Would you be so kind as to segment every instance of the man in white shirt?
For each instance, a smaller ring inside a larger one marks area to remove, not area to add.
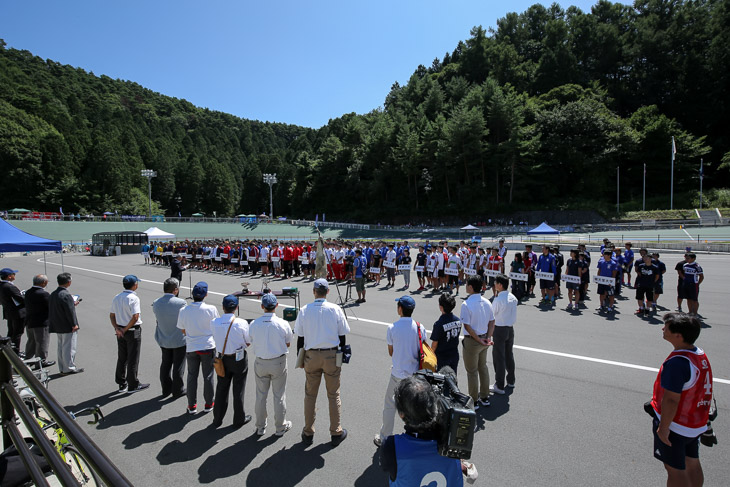
[[[389,354],[392,358],[392,366],[390,380],[385,394],[383,414],[383,421],[380,432],[374,439],[375,445],[379,447],[385,439],[393,434],[395,415],[396,411],[394,393],[399,383],[419,370],[420,358],[420,351],[419,330],[420,332],[420,340],[425,341],[427,337],[424,327],[411,318],[413,312],[415,308],[415,301],[409,296],[403,296],[395,300],[397,304],[397,312],[400,317],[398,321],[388,326],[386,336]]]
[[[256,389],[256,431],[258,436],[264,436],[267,423],[267,414],[266,405],[269,387],[273,393],[275,436],[282,436],[291,429],[292,423],[286,420],[286,383],[288,374],[287,367],[287,354],[293,335],[291,327],[288,322],[275,316],[275,310],[278,305],[277,297],[271,293],[266,293],[262,298],[261,304],[264,314],[251,323],[249,329],[251,344],[255,358],[254,366]]]
[[[514,335],[514,327],[517,317],[517,309],[518,299],[508,290],[509,280],[506,275],[501,274],[495,277],[495,287],[497,295],[492,304],[495,320],[495,325],[493,333],[493,345],[492,354],[495,373],[495,382],[490,391],[498,394],[505,394],[505,372],[506,370],[506,387],[514,388],[515,376],[515,366],[513,353]]]
[[[233,425],[236,429],[251,421],[251,415],[246,415],[243,402],[248,368],[248,361],[246,349],[251,342],[248,331],[248,321],[235,317],[235,312],[238,307],[238,298],[232,295],[228,295],[223,298],[222,307],[224,312],[223,316],[212,320],[210,326],[218,355],[222,357],[225,372],[225,376],[218,376],[213,409],[213,427],[220,427],[228,407],[228,398],[231,387],[233,384]]]
[[[385,254],[385,261],[393,265],[393,267],[386,267],[386,271],[388,282],[386,287],[393,287],[395,284],[395,267],[397,254],[395,250],[393,244],[389,244],[387,252]]]
[[[202,367],[205,405],[204,412],[210,412],[214,406],[214,374],[213,361],[215,349],[215,342],[212,334],[211,323],[213,319],[220,318],[217,308],[203,302],[208,292],[208,283],[200,281],[192,289],[193,302],[181,309],[178,318],[177,327],[181,329],[185,337],[186,345],[188,414],[197,414],[197,399],[198,377]]]
[[[133,275],[127,275],[122,280],[124,291],[116,295],[112,302],[110,313],[110,320],[115,332],[117,339],[118,356],[115,375],[115,380],[119,387],[120,392],[134,393],[147,389],[150,383],[140,383],[138,379],[138,372],[141,343],[141,316],[140,300],[135,292],[138,287],[138,278]]]
[[[461,307],[460,320],[462,322],[465,336],[462,343],[464,350],[464,363],[467,373],[469,395],[473,398],[476,408],[490,405],[489,398],[489,374],[487,364],[487,349],[492,343],[491,338],[493,334],[495,320],[491,303],[480,294],[483,284],[481,277],[472,276],[467,280],[466,289],[468,296]]]
[[[314,293],[315,301],[303,307],[300,311],[295,324],[294,332],[297,336],[297,351],[304,348],[304,369],[306,374],[304,408],[305,423],[302,434],[302,440],[307,446],[313,443],[316,402],[319,386],[323,375],[324,375],[329,407],[331,444],[337,447],[347,436],[347,430],[341,427],[341,412],[340,385],[341,365],[337,364],[337,353],[346,346],[346,337],[350,329],[344,313],[340,307],[325,300],[329,290],[327,279],[316,279],[314,283]]]

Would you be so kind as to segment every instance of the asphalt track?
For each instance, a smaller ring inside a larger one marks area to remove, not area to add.
[[[320,391],[314,446],[303,448],[299,436],[303,423],[303,371],[294,368],[294,354],[289,354],[288,417],[295,425],[283,438],[274,437],[272,427],[262,439],[256,438],[252,423],[234,431],[230,410],[221,429],[210,430],[211,414],[186,415],[184,398],[160,400],[158,379],[159,350],[154,340],[154,317],[149,306],[162,292],[161,282],[170,275],[168,269],[144,266],[139,255],[106,258],[67,254],[64,264],[74,278],[71,290],[84,298],[77,310],[81,326],[77,362],[87,370],[78,376],[54,377],[49,389],[68,410],[100,403],[107,420],[98,426],[82,425],[135,485],[235,485],[316,486],[345,485],[368,486],[388,485],[378,467],[372,437],[380,428],[383,395],[388,381],[390,364],[385,341],[385,326],[396,319],[394,298],[404,292],[368,288],[367,303],[346,308],[351,327],[352,362],[344,367],[342,377],[343,426],[349,430],[349,438],[335,450],[329,444],[325,393]],[[579,316],[564,311],[565,299],[553,310],[540,309],[535,298],[519,307],[516,334],[517,387],[506,395],[493,397],[491,407],[480,412],[473,457],[481,475],[476,485],[574,486],[663,485],[666,477],[662,465],[652,457],[651,421],[641,407],[650,396],[656,370],[671,349],[661,337],[661,320],[633,317],[634,299],[620,300],[615,320],[597,315],[594,293]],[[726,306],[730,257],[704,254],[698,259],[706,274],[699,302],[706,326],[698,342],[712,361],[719,415],[714,427],[721,443],[713,448],[700,447],[707,485],[728,485],[730,449],[730,366],[727,353],[730,343]],[[119,396],[113,379],[117,346],[108,319],[110,301],[121,288],[121,276],[131,272],[143,279],[138,291],[143,305],[143,339],[140,378],[153,384],[147,392]],[[193,271],[191,281],[206,280],[210,286],[209,302],[219,306],[223,295],[240,289],[239,278]],[[19,269],[17,285],[28,289],[33,274],[44,272],[37,255],[2,259],[2,265]],[[430,328],[438,313],[436,295],[415,292],[417,306],[414,317]],[[675,308],[673,267],[679,256],[667,253],[667,292],[659,305]],[[241,317],[255,318],[261,312],[256,302],[241,300]],[[254,380],[248,377],[245,402],[248,413],[253,414]],[[313,301],[310,283],[293,280],[302,292],[303,304]],[[61,269],[58,255],[49,258],[48,272],[52,280]],[[462,364],[458,372],[462,388],[467,388]],[[56,339],[51,340],[51,358],[55,359]],[[260,286],[260,279],[247,279],[253,288]],[[187,275],[181,297],[189,295]],[[290,284],[276,281],[273,290]],[[329,298],[337,299],[333,288]]]

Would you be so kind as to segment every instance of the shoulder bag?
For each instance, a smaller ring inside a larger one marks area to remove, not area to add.
[[[436,372],[437,368],[437,360],[434,350],[422,339],[421,332],[421,324],[416,321],[419,341],[419,369],[427,369]]]
[[[231,321],[224,341],[224,345],[221,353],[218,353],[216,357],[214,357],[213,364],[216,374],[220,377],[225,377],[226,373],[225,368],[223,361],[223,356],[225,352],[228,337],[233,323],[235,319],[235,316]]]

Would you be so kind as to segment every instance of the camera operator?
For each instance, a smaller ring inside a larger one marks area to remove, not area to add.
[[[411,376],[399,382],[395,392],[395,404],[398,413],[405,423],[405,433],[385,438],[379,452],[380,467],[389,474],[390,485],[398,486],[428,485],[435,481],[438,485],[463,486],[463,476],[469,465],[457,459],[439,455],[437,441],[438,433],[439,401],[430,383],[418,376]]]

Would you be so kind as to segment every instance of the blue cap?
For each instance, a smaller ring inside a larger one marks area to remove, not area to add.
[[[271,309],[276,307],[278,303],[278,301],[276,297],[273,293],[267,293],[262,296],[262,306],[267,309]]]
[[[321,278],[314,281],[314,289],[329,289],[329,285],[326,279]]]
[[[395,300],[402,308],[407,309],[415,309],[416,304],[415,303],[414,299],[411,297],[406,295],[396,299]]]
[[[128,286],[132,286],[140,280],[134,275],[125,275],[123,279],[123,284],[126,288]]]
[[[234,308],[239,305],[238,299],[236,296],[232,295],[229,294],[223,298],[222,305],[224,309],[230,309]],[[207,294],[207,284],[205,287],[205,291]],[[197,289],[198,285],[196,285]],[[204,284],[206,283],[201,283]]]
[[[11,274],[15,274],[20,271],[9,269],[11,268],[4,268],[0,270],[0,275],[6,276]]]
[[[192,292],[193,297],[198,298],[203,298],[207,295],[208,291],[208,284],[205,282],[201,281],[196,284],[193,289]]]

